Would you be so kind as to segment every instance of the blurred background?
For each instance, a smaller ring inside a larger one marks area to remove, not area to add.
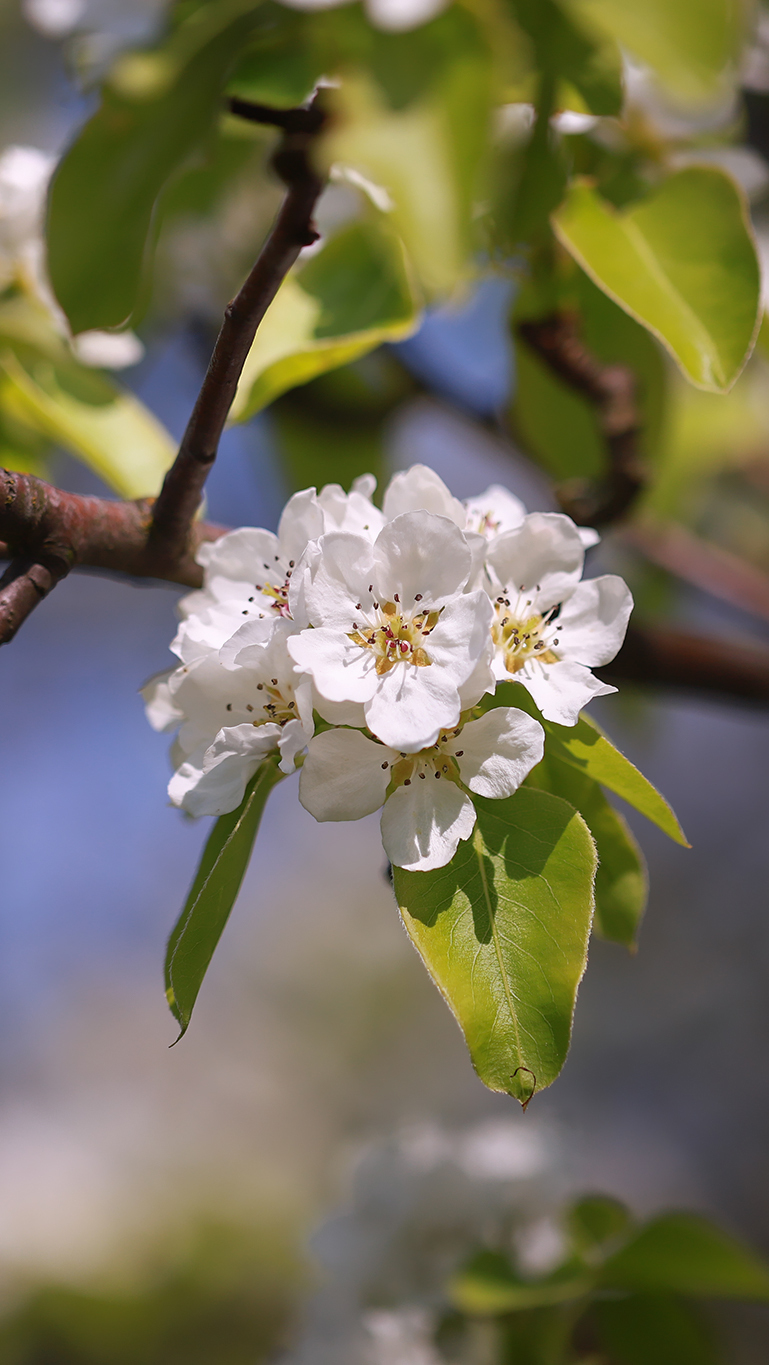
[[[451,1249],[479,1236],[492,1210],[511,1209],[533,1228],[530,1255],[547,1258],[548,1217],[568,1192],[601,1189],[644,1213],[673,1205],[708,1211],[769,1255],[769,1032],[766,797],[769,739],[766,711],[629,689],[595,707],[596,717],[672,803],[694,847],[687,852],[629,813],[650,866],[651,897],[637,956],[595,941],[580,998],[571,1053],[562,1078],[523,1115],[512,1100],[488,1093],[475,1077],[459,1033],[400,929],[375,820],[320,828],[298,804],[292,778],[272,796],[243,890],[204,986],[191,1029],[177,1048],[161,985],[164,950],[207,831],[165,805],[166,743],[147,726],[137,688],[169,663],[176,591],[77,574],[63,583],[2,657],[0,992],[0,1360],[22,1364],[299,1360],[364,1360],[352,1325],[399,1294],[371,1269],[397,1252],[401,1272],[425,1227]],[[513,286],[493,278],[449,308],[432,310],[415,336],[296,392],[226,437],[207,491],[211,519],[272,527],[307,463],[302,433],[308,421],[333,445],[340,402],[352,410],[343,445],[350,474],[374,466],[380,478],[417,460],[432,465],[460,498],[503,482],[533,509],[554,507],[547,479],[497,431],[493,416],[512,402],[517,378],[506,326]],[[152,36],[159,6],[94,0],[32,0],[0,10],[0,143],[57,155],[95,103],[61,37],[78,28],[78,60],[99,66],[124,44]],[[164,246],[174,285],[141,329],[144,355],[120,376],[178,440],[201,380],[217,310],[274,207],[233,195],[211,215],[188,213]],[[728,400],[679,394],[682,435],[664,495],[689,526],[769,573],[769,408],[764,360],[758,359]],[[625,572],[639,597],[669,618],[723,636],[769,638],[769,615],[720,601],[636,555],[626,540],[608,534],[590,568]],[[751,54],[740,166],[760,230],[768,209],[766,70],[758,38]],[[765,1361],[769,1316],[761,1309],[733,1309],[725,1322],[734,1361]],[[367,1318],[371,1360],[419,1365],[417,1320],[406,1352],[390,1319]],[[97,476],[59,450],[46,466],[51,480],[75,491],[104,491]],[[679,497],[687,449],[705,441],[709,459]],[[321,225],[342,215],[345,188],[332,187],[321,209]],[[208,269],[225,219],[234,247]],[[327,479],[318,435],[316,483]]]

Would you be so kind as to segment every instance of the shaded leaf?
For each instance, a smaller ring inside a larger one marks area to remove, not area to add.
[[[621,54],[615,41],[579,23],[575,13],[551,0],[513,0],[513,9],[519,23],[532,41],[538,67],[574,87],[582,98],[586,110],[597,115],[615,115],[620,113],[623,99]]]
[[[319,253],[283,283],[258,332],[247,358],[231,413],[231,421],[244,421],[286,390],[358,358],[386,340],[398,340],[410,334],[417,325],[417,309],[400,244],[393,234],[369,222],[358,222],[334,235]]]
[[[240,2],[202,8],[177,29],[167,47],[156,52],[127,54],[118,64],[110,85],[105,86],[102,103],[57,167],[50,193],[48,229],[48,264],[54,291],[75,332],[120,326],[136,308],[144,272],[153,213],[158,196],[168,180],[206,136],[218,115],[221,92],[233,61],[253,25],[256,5]]]
[[[530,784],[562,797],[580,811],[594,838],[598,859],[595,887],[596,909],[593,929],[601,936],[628,947],[635,946],[639,926],[648,900],[648,876],[641,851],[625,820],[608,802],[597,782],[550,754],[537,766],[527,780]]]
[[[751,1251],[703,1217],[687,1213],[669,1213],[660,1216],[643,1227],[631,1241],[604,1264],[601,1274],[601,1282],[612,1287],[653,1292],[672,1292],[696,1296],[769,1300],[769,1267]]]
[[[494,697],[484,701],[485,710],[494,705],[516,706],[538,719],[543,726],[547,735],[546,754],[568,764],[614,792],[654,823],[676,842],[686,847],[690,846],[671,807],[649,781],[612,743],[592,719],[583,713],[575,726],[566,728],[543,719],[526,689],[519,683],[498,684]]]
[[[572,1241],[578,1253],[590,1259],[605,1251],[607,1245],[626,1235],[632,1226],[631,1216],[627,1207],[618,1200],[604,1195],[585,1196],[575,1203],[568,1212],[567,1225]]]
[[[268,795],[283,776],[278,769],[279,754],[263,761],[247,788],[243,801],[237,810],[218,818],[208,840],[195,878],[183,910],[169,938],[165,967],[167,999],[172,1012],[181,1027],[180,1037],[186,1032],[201,985],[238,893],[246,870]]]
[[[506,800],[475,799],[479,818],[472,838],[461,843],[451,864],[433,872],[420,873],[394,868],[394,888],[405,927],[463,1031],[478,1075],[491,1089],[507,1092],[524,1103],[556,1078],[568,1052],[576,993],[586,965],[587,946],[593,911],[594,845],[582,817],[566,802],[545,792],[524,788]]]
[[[616,1365],[688,1365],[723,1365],[723,1357],[714,1340],[712,1328],[701,1321],[689,1305],[667,1296],[634,1295],[623,1298],[602,1300],[595,1304],[590,1315],[600,1339]]]
[[[726,392],[736,380],[752,348],[756,334],[759,305],[760,273],[744,199],[734,182],[717,168],[691,167],[672,175],[642,201],[621,213],[599,197],[587,181],[576,181],[552,221],[560,241],[598,286],[662,341],[691,382],[714,392]]]
[[[593,1282],[589,1275],[557,1275],[539,1281],[524,1280],[516,1274],[507,1258],[503,1254],[493,1251],[482,1251],[451,1281],[449,1289],[451,1300],[461,1311],[475,1315],[495,1315],[564,1303],[581,1297],[590,1292]]]

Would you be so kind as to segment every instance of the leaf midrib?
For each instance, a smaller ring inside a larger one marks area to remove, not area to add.
[[[480,832],[477,827],[473,837],[473,846],[478,862],[482,888],[488,912],[495,952],[507,1004],[514,1030],[516,1050],[520,1066],[522,1062],[522,1049],[518,1018],[512,995],[511,985],[503,958],[489,891],[483,854],[483,841]]]

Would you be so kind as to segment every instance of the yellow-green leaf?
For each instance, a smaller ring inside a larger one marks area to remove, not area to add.
[[[566,199],[551,219],[559,239],[598,286],[662,341],[691,382],[705,389],[725,393],[735,382],[753,347],[759,320],[760,272],[743,195],[731,178],[715,167],[691,167],[672,175],[641,202],[619,213],[584,180],[574,182]]]
[[[583,819],[568,803],[545,792],[523,788],[506,800],[475,799],[478,817],[473,837],[461,843],[450,865],[432,872],[409,872],[394,867],[394,886],[404,925],[432,977],[461,1026],[476,1070],[487,1087],[511,1094],[525,1105],[535,1093],[549,1085],[560,1072],[568,1052],[576,993],[585,968],[593,908],[593,886],[596,860],[593,842]]]
[[[400,339],[410,334],[417,326],[418,314],[401,245],[393,233],[369,222],[358,222],[334,235],[320,252],[284,282],[259,329],[245,365],[231,413],[231,421],[244,421],[286,390],[354,360],[384,342]]]

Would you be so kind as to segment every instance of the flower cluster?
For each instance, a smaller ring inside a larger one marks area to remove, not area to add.
[[[560,514],[529,513],[506,489],[495,486],[465,503],[456,500],[433,470],[417,465],[391,479],[380,510],[372,500],[376,481],[364,475],[347,495],[337,485],[297,492],[284,509],[277,532],[243,527],[200,549],[205,587],[181,600],[181,624],[171,647],[181,664],[144,688],[149,719],[157,729],[179,729],[172,753],[171,801],[194,815],[220,815],[238,807],[253,773],[274,752],[285,774],[300,766],[299,800],[319,820],[354,820],[382,808],[382,840],[391,863],[408,869],[427,870],[445,865],[476,824],[473,795],[500,799],[513,793],[544,754],[544,733],[541,724],[517,707],[480,705],[500,681],[515,679],[527,688],[545,720],[575,725],[580,709],[595,696],[614,691],[590,672],[613,658],[623,639],[633,600],[623,580],[613,575],[582,581],[585,546],[597,538]]]

